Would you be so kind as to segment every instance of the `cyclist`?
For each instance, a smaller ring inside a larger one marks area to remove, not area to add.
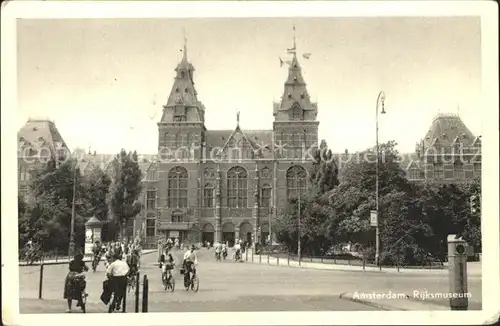
[[[221,249],[223,258],[226,259],[228,251],[227,249],[227,245],[228,244],[224,243],[223,242],[222,247]]]
[[[113,258],[115,259],[109,266],[106,272],[107,276],[110,281],[112,290],[114,294],[114,297],[109,309],[111,313],[114,309],[119,310],[127,287],[127,276],[130,270],[128,265],[125,261],[121,260],[122,255],[116,252]]]
[[[183,267],[185,271],[184,274],[184,282],[185,286],[189,285],[191,281],[191,280],[196,274],[196,270],[195,266],[197,265],[197,256],[195,252],[195,245],[191,245],[190,249],[185,253],[183,263]],[[189,275],[192,274],[191,276]]]
[[[241,245],[239,241],[237,240],[234,247],[235,251],[235,253],[234,257],[235,261],[237,261],[241,260]]]
[[[93,266],[94,270],[96,269],[98,265],[101,258],[102,250],[102,248],[99,240],[96,240],[93,247],[92,248],[92,252],[94,256],[93,259]]]
[[[135,275],[138,272],[139,268],[140,259],[139,252],[137,249],[134,249],[130,255],[128,261],[128,263],[130,270],[131,275]]]
[[[78,300],[77,307],[83,308],[82,293],[85,289],[86,284],[85,281],[84,271],[88,271],[88,268],[83,260],[83,254],[79,253],[74,256],[74,259],[70,261],[69,266],[69,271],[65,280],[64,293],[64,299],[67,299],[68,308],[67,312],[70,313],[72,308],[72,300]]]
[[[221,257],[222,247],[220,243],[216,243],[214,246],[215,250],[215,255],[216,261],[220,261],[221,259]]]
[[[166,279],[165,278],[169,279],[171,276],[171,270],[173,270],[175,263],[174,259],[171,253],[169,253],[165,256],[162,256],[162,260],[159,267],[162,269],[162,281]]]

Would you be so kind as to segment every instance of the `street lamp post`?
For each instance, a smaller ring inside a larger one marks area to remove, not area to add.
[[[70,257],[74,256],[75,252],[75,213],[76,191],[76,182],[77,166],[76,163],[74,169],[73,181],[73,185],[72,206],[71,220],[70,231],[70,239],[68,251],[69,257]]]
[[[379,265],[380,251],[380,226],[379,228],[380,223],[379,218],[379,152],[378,129],[379,131],[378,123],[379,107],[381,103],[382,109],[380,113],[385,115],[384,101],[385,103],[385,95],[384,91],[380,91],[377,99],[376,106],[376,166],[375,196],[376,206],[376,243],[375,262],[377,266]]]
[[[301,189],[299,187],[298,200],[298,251],[298,260],[300,266],[301,260],[301,192],[300,194]]]

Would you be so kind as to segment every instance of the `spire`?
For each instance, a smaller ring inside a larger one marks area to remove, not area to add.
[[[240,117],[240,111],[237,111],[237,127],[239,127]]]
[[[287,62],[288,66],[288,76],[284,85],[284,92],[280,103],[276,104],[278,112],[277,119],[280,120],[292,120],[288,118],[293,115],[295,121],[295,119],[303,120],[301,119],[309,120],[316,116],[315,113],[317,107],[315,103],[312,103],[306,87],[306,83],[302,74],[302,70],[297,55],[296,29],[295,22],[293,25],[293,48],[287,48],[287,53],[292,55],[291,61],[280,59],[280,66]],[[306,53],[303,57],[307,59],[310,57],[310,53]],[[306,111],[314,111],[313,114],[306,113]]]
[[[194,66],[188,61],[187,52],[187,38],[184,28],[183,30],[183,47],[179,50],[183,52],[182,60],[178,64],[175,70],[176,74],[172,88],[166,104],[164,107],[193,107],[201,109],[201,106],[197,98],[197,92],[194,85]],[[201,113],[199,112],[193,115],[200,117],[194,117],[190,114],[186,113],[186,119],[190,116],[189,120],[201,120]],[[180,116],[183,114],[177,113],[175,114]]]
[[[187,39],[186,35],[185,28],[183,28],[183,38],[184,42],[183,47],[183,56],[182,60],[183,62],[187,62]]]

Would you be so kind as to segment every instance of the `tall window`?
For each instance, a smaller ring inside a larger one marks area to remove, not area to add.
[[[209,184],[206,184],[204,188],[204,192],[203,196],[204,200],[204,207],[209,208],[215,207],[214,206],[214,189],[213,185]]]
[[[147,219],[146,222],[146,237],[154,237],[155,235],[156,220],[154,219]]]
[[[465,173],[464,169],[463,164],[460,160],[461,159],[457,159],[454,163],[454,172],[453,170],[454,178],[457,179],[461,179],[465,178]]]
[[[433,168],[433,172],[435,180],[436,179],[443,179],[444,177],[444,171],[442,163],[434,163]]]
[[[228,207],[235,208],[242,208],[247,207],[247,174],[246,170],[238,166],[230,169],[227,174],[228,192]]]
[[[182,167],[175,167],[170,170],[168,177],[168,197],[169,207],[174,208],[180,208],[187,207],[188,183],[188,174],[186,169]]]
[[[287,171],[286,175],[287,181],[287,193],[288,199],[295,198],[299,196],[299,194],[304,194],[306,190],[306,177],[307,175],[305,170],[302,166],[296,165],[291,167]]]
[[[173,213],[172,214],[172,223],[180,223],[184,222],[183,215],[181,212],[175,212]]]
[[[156,170],[152,168],[150,169],[149,169],[146,176],[146,180],[151,181],[157,180],[156,179]]]
[[[416,180],[420,179],[420,171],[418,169],[412,168],[414,169],[409,170],[409,179],[412,180]]]
[[[264,184],[261,189],[260,204],[261,207],[269,207],[270,203],[271,195],[271,191],[272,189],[270,185],[266,184]]]
[[[148,190],[146,194],[146,204],[147,210],[155,210],[156,208],[156,190]]]
[[[481,162],[475,162],[473,165],[473,169],[475,176],[479,175],[480,177],[481,173]]]

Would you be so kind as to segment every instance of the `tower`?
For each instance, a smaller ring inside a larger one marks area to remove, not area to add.
[[[163,112],[161,120],[158,124],[159,134],[159,156],[164,159],[168,157],[172,159],[196,161],[201,158],[201,149],[204,140],[205,124],[205,106],[198,100],[194,80],[194,66],[188,61],[187,54],[187,41],[184,37],[183,55],[182,59],[175,69],[176,75],[167,102],[163,107]]]
[[[273,109],[274,121],[273,126],[276,144],[280,144],[284,146],[283,151],[277,152],[277,159],[284,160],[301,160],[309,148],[317,143],[318,127],[319,123],[316,119],[317,113],[317,103],[311,101],[297,56],[295,32],[295,27],[294,25],[293,47],[286,51],[292,55],[292,60],[288,62],[288,76],[284,86],[284,90],[280,103],[274,103],[274,111]]]

